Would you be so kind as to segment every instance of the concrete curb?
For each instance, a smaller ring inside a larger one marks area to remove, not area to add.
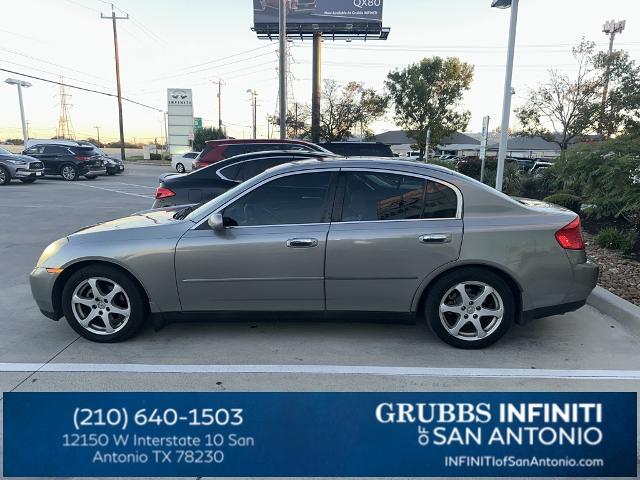
[[[588,298],[587,303],[606,315],[618,321],[635,335],[640,335],[640,308],[603,288],[597,285],[596,287]]]
[[[158,166],[170,166],[172,162],[166,161],[147,161],[141,160],[139,161],[132,161],[128,162],[129,164],[134,165],[139,165]]]

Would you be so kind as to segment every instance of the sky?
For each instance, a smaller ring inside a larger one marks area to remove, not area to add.
[[[275,113],[277,98],[277,43],[258,39],[252,30],[253,0],[115,0],[116,14],[131,17],[118,23],[123,96],[154,108],[124,102],[125,139],[143,143],[162,140],[167,88],[192,88],[195,116],[202,117],[206,126],[218,126],[217,87],[213,82],[222,79],[222,119],[230,135],[240,138],[251,136],[251,108],[248,88],[258,92],[258,136],[267,137],[267,115]],[[344,83],[354,79],[381,91],[388,72],[434,55],[458,57],[476,66],[472,88],[465,95],[462,107],[473,112],[468,131],[480,131],[484,115],[491,116],[490,129],[497,127],[501,114],[507,39],[510,11],[490,8],[491,0],[384,0],[383,25],[391,28],[388,41],[324,42],[322,76]],[[0,28],[0,68],[53,80],[63,77],[66,83],[115,94],[115,76],[111,20],[100,19],[101,13],[110,15],[111,3],[100,0],[4,0]],[[515,90],[514,107],[522,103],[528,90],[544,79],[552,67],[570,75],[574,69],[570,48],[584,37],[597,43],[599,49],[606,49],[608,39],[601,31],[605,19],[627,19],[627,28],[616,40],[616,47],[626,49],[635,60],[640,62],[640,1],[632,0],[521,0],[518,26],[513,83]],[[102,142],[118,139],[117,104],[115,98],[68,89],[71,121],[77,138],[96,137],[98,125]],[[24,102],[31,138],[49,138],[56,134],[60,104],[59,86],[0,71],[0,76],[27,79],[33,86],[24,91]],[[311,42],[297,40],[291,44],[291,81],[294,100],[301,103],[311,103]],[[0,139],[22,137],[16,87],[1,83],[0,88]],[[395,129],[392,111],[372,126],[377,133]]]

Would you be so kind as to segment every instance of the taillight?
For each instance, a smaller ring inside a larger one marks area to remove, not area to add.
[[[158,187],[156,190],[155,195],[155,199],[161,199],[168,198],[174,196],[175,196],[175,192],[167,188],[163,187]]]
[[[580,217],[576,217],[573,221],[555,233],[555,237],[562,248],[573,250],[583,250],[585,246],[582,234]]]
[[[91,159],[91,157],[89,156],[75,156],[76,159],[80,161],[87,161]]]

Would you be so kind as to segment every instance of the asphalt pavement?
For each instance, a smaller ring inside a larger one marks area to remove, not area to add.
[[[235,322],[172,324],[157,332],[148,328],[133,340],[119,344],[98,345],[79,337],[64,321],[54,322],[41,315],[31,297],[27,277],[43,249],[53,241],[80,228],[151,207],[159,176],[167,168],[129,164],[124,175],[72,182],[49,178],[30,185],[15,182],[0,189],[0,391],[23,391],[631,391],[640,392],[640,338],[617,322],[589,306],[567,315],[540,319],[522,327],[516,326],[498,344],[481,351],[460,351],[443,344],[423,326],[346,321],[342,323],[240,320]]]

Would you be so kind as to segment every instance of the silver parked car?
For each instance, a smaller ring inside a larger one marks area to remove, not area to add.
[[[15,154],[1,147],[0,148],[0,185],[6,185],[10,183],[12,179],[16,179],[26,183],[32,183],[44,176],[44,167],[42,163],[36,159],[28,156]]]
[[[65,317],[73,329],[88,339],[100,342],[122,341],[139,331],[146,318],[172,320],[219,312],[276,311],[315,312],[344,317],[354,312],[409,314],[427,322],[440,339],[459,348],[487,347],[505,334],[511,325],[535,318],[568,312],[581,307],[596,283],[599,268],[586,258],[579,219],[573,212],[546,203],[513,199],[465,176],[436,166],[385,159],[312,159],[276,166],[228,191],[200,207],[179,207],[151,210],[86,228],[48,245],[31,274],[31,290],[42,312],[53,320]]]

